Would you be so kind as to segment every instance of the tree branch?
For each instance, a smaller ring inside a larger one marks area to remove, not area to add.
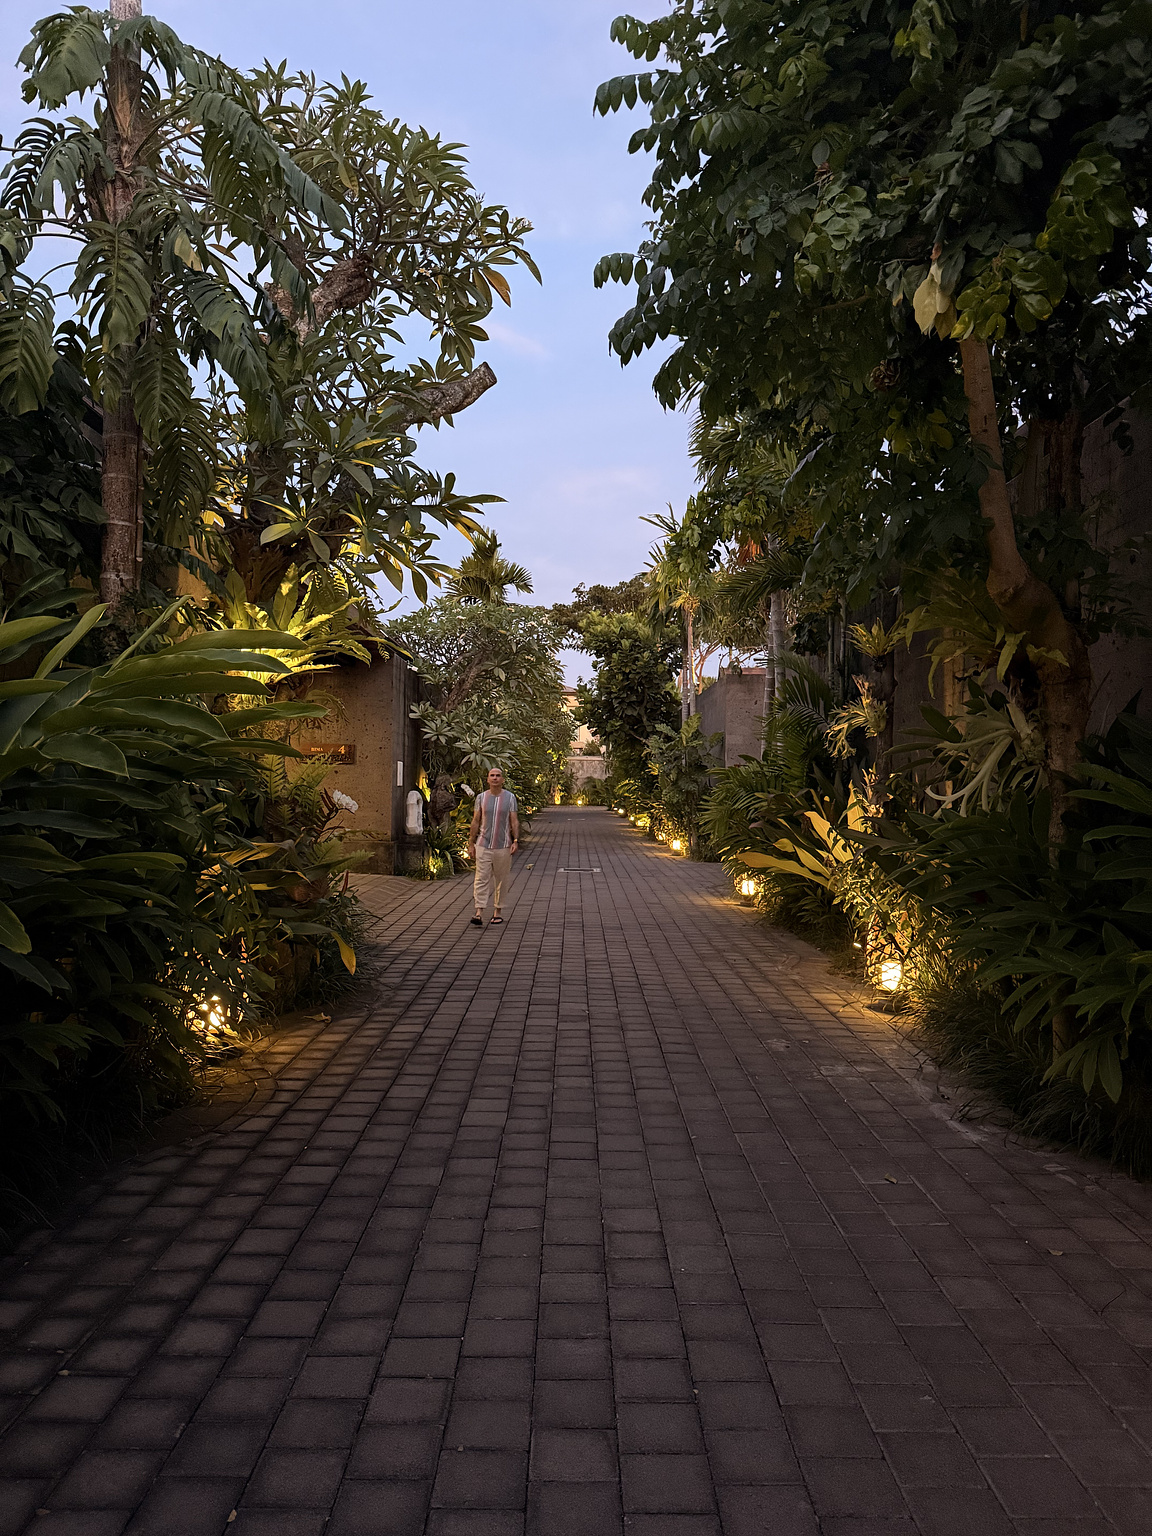
[[[445,384],[432,385],[420,390],[411,400],[407,401],[400,416],[391,420],[389,426],[401,431],[414,424],[432,422],[455,414],[471,405],[498,381],[490,366],[485,362],[468,375]]]

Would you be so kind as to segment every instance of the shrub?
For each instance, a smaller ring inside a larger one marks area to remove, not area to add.
[[[7,977],[6,1005],[0,1027],[0,1118],[6,1167],[19,1166],[18,1152],[40,1145],[44,1126],[68,1119],[81,1137],[130,1108],[137,1121],[189,1095],[215,1031],[241,1025],[276,996],[276,972],[285,947],[333,945],[351,967],[353,951],[329,911],[316,907],[337,860],[319,839],[266,841],[260,818],[268,802],[260,760],[291,751],[264,733],[316,706],[262,703],[213,715],[202,699],[266,695],[261,676],[285,674],[284,662],[249,649],[250,634],[220,631],[163,642],[161,636],[176,619],[179,603],[114,660],[93,666],[69,664],[103,615],[98,605],[77,622],[41,614],[0,624],[0,666],[33,674],[0,682],[0,964]],[[297,641],[265,632],[260,641],[289,651]]]

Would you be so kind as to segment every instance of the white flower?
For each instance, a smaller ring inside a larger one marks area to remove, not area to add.
[[[465,783],[460,786],[461,790],[471,799],[475,799],[476,791],[467,784]]]
[[[334,804],[341,809],[353,813],[357,812],[359,808],[358,803],[340,789],[332,791],[331,797]]]

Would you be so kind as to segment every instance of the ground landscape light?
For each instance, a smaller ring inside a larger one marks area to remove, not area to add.
[[[755,896],[757,889],[756,881],[753,877],[746,876],[741,880],[739,889],[742,897],[751,897]]]
[[[191,1021],[193,1029],[205,1039],[210,1040],[221,1034],[227,1034],[229,1030],[228,1010],[219,995],[203,999],[196,1006],[196,1011],[200,1016]]]
[[[673,852],[678,852],[682,851],[682,844],[680,839],[672,839],[670,846]]]
[[[880,969],[880,983],[882,988],[889,991],[896,991],[900,988],[902,980],[902,964],[899,960],[889,959],[881,962]]]

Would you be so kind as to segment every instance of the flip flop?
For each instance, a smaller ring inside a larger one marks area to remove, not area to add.
[[[470,924],[474,926],[483,926],[483,922],[482,918],[478,916],[474,916],[470,921]]]
[[[502,916],[494,916],[491,920],[491,925],[499,925],[503,924],[504,920]]]

